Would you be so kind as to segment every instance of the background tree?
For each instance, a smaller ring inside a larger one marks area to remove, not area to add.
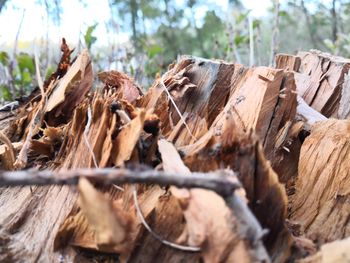
[[[346,57],[350,57],[350,2],[341,0],[324,1],[310,0],[281,0],[276,10],[276,0],[271,0],[271,8],[264,17],[254,17],[245,6],[246,2],[238,0],[228,0],[226,10],[212,2],[197,0],[187,0],[180,3],[175,0],[107,0],[110,12],[110,19],[104,24],[99,21],[82,26],[80,39],[76,46],[77,51],[86,46],[92,54],[96,70],[119,69],[131,74],[140,84],[147,86],[157,73],[164,72],[168,64],[175,60],[179,55],[186,54],[211,58],[216,58],[246,64],[269,65],[273,59],[273,55],[278,52],[294,53],[300,50],[318,49]],[[15,40],[12,50],[8,48],[0,50],[0,67],[2,96],[9,99],[28,92],[35,83],[30,70],[20,70],[17,59],[21,56],[20,52],[31,57],[33,49],[27,50],[18,49]],[[47,75],[55,64],[59,53],[57,48],[56,39],[52,39],[51,32],[60,28],[63,9],[62,2],[55,0],[35,0],[36,5],[44,7],[43,22],[47,27],[40,44],[36,43],[42,65],[42,75]],[[98,29],[101,25],[106,29],[108,42],[104,45],[98,44]],[[0,15],[4,14],[9,6],[16,5],[12,0],[0,0]],[[129,41],[123,43],[120,39],[121,33],[130,35]],[[84,8],[90,8],[90,1],[79,0]],[[28,17],[24,17],[23,23],[29,23]],[[29,73],[32,81],[28,82],[28,75],[25,71]],[[27,80],[16,81],[24,76]],[[25,12],[19,5],[19,10]],[[20,40],[20,27],[18,33]]]

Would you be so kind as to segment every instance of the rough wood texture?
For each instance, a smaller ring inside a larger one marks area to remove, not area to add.
[[[198,140],[190,135],[188,130],[181,128],[182,121],[175,108],[168,100],[162,84],[169,89],[182,112],[190,111],[195,113],[186,120],[197,138],[205,134],[225,105],[232,86],[226,84],[231,76],[236,76],[236,81],[242,81],[245,92],[249,93],[250,80],[237,78],[244,70],[233,71],[234,65],[191,58],[184,58],[168,73],[164,83],[157,83],[145,97],[139,98],[139,90],[124,75],[113,72],[101,75],[105,82],[105,87],[79,102],[70,118],[65,117],[64,122],[51,122],[51,126],[44,126],[42,135],[30,144],[28,158],[42,169],[47,168],[52,170],[99,167],[122,166],[127,163],[144,161],[161,163],[156,154],[158,137],[158,117],[152,113],[153,106],[161,121],[161,131],[168,137],[173,137],[178,147]],[[201,253],[187,253],[165,247],[148,232],[143,229],[141,222],[137,220],[134,203],[131,198],[133,191],[131,187],[124,186],[124,192],[116,191],[113,186],[104,187],[96,182],[96,187],[106,193],[107,199],[99,191],[85,184],[79,188],[80,202],[76,203],[77,195],[74,189],[63,188],[66,199],[62,200],[59,186],[37,189],[48,189],[40,199],[26,195],[25,202],[31,202],[41,210],[23,208],[15,215],[21,218],[15,225],[20,236],[33,230],[29,227],[41,218],[54,225],[46,226],[50,230],[45,236],[41,231],[22,237],[23,244],[30,242],[35,246],[28,250],[16,243],[17,237],[12,231],[12,221],[7,222],[14,212],[6,206],[16,207],[21,204],[11,196],[19,193],[10,188],[1,194],[5,211],[0,235],[6,242],[5,247],[9,249],[4,255],[4,259],[17,261],[25,257],[30,261],[51,261],[60,255],[65,260],[77,259],[77,254],[70,250],[70,246],[102,252],[119,253],[122,261],[134,262],[141,258],[146,261],[163,261],[170,258],[173,263],[180,257],[184,262],[195,262],[204,257],[207,261],[231,259],[238,255],[247,259],[247,262],[258,260],[269,260],[261,241],[263,234],[261,228],[258,232],[254,226],[260,226],[243,201],[232,199],[226,200],[230,205],[241,211],[236,217],[215,205],[226,203],[218,196],[212,206],[229,222],[226,233],[232,232],[233,239],[221,247],[217,228],[213,228],[212,239],[205,238],[197,244],[202,249]],[[179,223],[187,210],[182,203],[176,204],[174,197],[167,198],[166,193],[155,186],[148,187],[140,186],[138,192],[139,204],[146,220],[157,234],[174,242],[179,239],[186,245],[186,240],[180,237],[184,228],[189,229],[192,216],[185,222]],[[266,132],[269,120],[273,114],[265,107],[272,107],[276,104],[282,78],[281,71],[260,68],[255,75],[257,81],[262,75],[264,87],[259,89],[260,99],[255,102],[256,107],[262,109],[256,120],[251,122],[253,129],[260,127]],[[201,194],[194,194],[190,210],[196,218],[198,213],[208,218],[208,225],[215,221],[210,219],[211,211],[205,211],[206,203]],[[126,236],[118,238],[109,236],[113,229],[132,224],[134,231],[125,231],[131,244],[126,251],[118,242]],[[95,216],[98,208],[105,212],[110,226],[107,226]],[[63,77],[65,81],[76,72],[76,67],[71,67]],[[100,205],[96,206],[89,200],[90,195],[95,196]],[[243,216],[248,211],[255,222],[252,226],[250,221]],[[66,100],[66,94],[61,92],[57,105]],[[179,127],[175,135],[172,129],[172,123]],[[18,133],[27,126],[17,124]],[[126,224],[121,215],[130,219],[131,223]],[[28,124],[33,114],[24,117]],[[146,250],[156,244],[158,250]],[[62,83],[58,89],[64,91],[71,83],[66,88]],[[135,108],[133,102],[146,108]],[[274,99],[267,105],[263,105],[270,100],[269,96]],[[180,225],[173,229],[168,226]]]
[[[295,77],[298,93],[305,101],[310,106],[325,116],[342,119],[346,119],[350,117],[350,107],[348,101],[350,94],[349,76],[350,60],[335,56],[315,50],[311,50],[310,52],[300,52],[295,56],[280,54],[276,59],[277,68],[296,71]],[[301,63],[298,62],[300,59]]]
[[[253,129],[258,137],[265,145],[265,151],[271,156],[280,156],[281,148],[288,139],[287,134],[281,139],[281,143],[276,147],[277,135],[288,122],[294,120],[296,109],[296,100],[294,80],[292,74],[286,74],[281,70],[260,67],[252,69],[248,69],[238,65],[229,65],[219,66],[220,62],[185,57],[168,73],[164,82],[171,89],[175,80],[182,80],[177,82],[177,93],[173,93],[175,100],[182,110],[188,125],[195,139],[191,137],[179,117],[174,122],[174,129],[162,126],[164,130],[169,130],[167,137],[175,143],[183,154],[186,165],[193,171],[210,171],[215,169],[229,167],[237,170],[243,185],[246,191],[250,206],[264,227],[270,231],[265,240],[270,253],[274,260],[281,262],[287,258],[289,254],[290,238],[283,224],[286,214],[287,202],[285,190],[279,182],[278,177],[267,162],[254,137],[249,135]],[[217,100],[222,100],[222,97],[214,96],[213,92],[218,83],[214,76],[225,75],[227,79],[226,96],[222,109],[212,122],[205,116],[201,116],[201,111],[193,111],[193,107],[204,107],[205,112],[212,112],[212,105],[218,104]],[[168,101],[168,106],[162,106],[162,112],[169,112],[160,116],[161,123],[167,123],[168,116],[176,116],[176,112]],[[162,99],[160,95],[157,102],[149,100],[146,95],[144,103],[148,105],[161,104]],[[150,94],[157,94],[157,90],[161,90],[161,85],[157,82],[150,90]],[[182,97],[176,97],[183,89],[192,89],[191,93],[187,90]],[[182,98],[186,101],[186,108],[181,108]],[[203,98],[210,98],[213,104],[208,104]],[[208,78],[215,79],[208,83]],[[268,207],[274,208],[269,212]],[[201,99],[197,102],[198,95]],[[181,78],[177,72],[181,72]],[[178,83],[186,83],[184,86]]]
[[[339,239],[344,238],[350,235],[350,224],[349,220],[350,202],[350,157],[349,153],[350,149],[350,121],[344,120],[329,120],[317,123],[312,129],[310,136],[307,137],[301,148],[298,172],[298,176],[296,184],[296,193],[292,200],[291,207],[291,219],[296,223],[301,225],[300,233],[320,244]]]
[[[97,180],[80,180],[77,188],[64,186],[36,187],[31,190],[27,187],[2,188],[0,192],[0,261],[72,262],[116,260],[116,255],[121,262],[254,262],[260,261],[287,262],[315,253],[317,245],[349,235],[348,216],[349,207],[348,148],[350,125],[347,121],[326,120],[330,116],[346,116],[348,112],[348,94],[343,81],[349,63],[311,51],[297,57],[282,55],[277,57],[277,69],[264,67],[248,68],[241,65],[186,56],[179,59],[145,94],[123,73],[112,71],[98,74],[104,86],[87,95],[91,80],[90,64],[81,62],[84,68],[66,64],[67,70],[58,80],[47,87],[43,97],[34,95],[21,104],[14,115],[5,115],[3,128],[11,124],[5,132],[17,149],[26,154],[28,168],[48,169],[47,174],[62,175],[64,169],[101,168],[116,167],[133,171],[133,176],[114,181],[108,176],[104,182]],[[227,183],[221,195],[204,189],[181,189],[167,184],[182,186],[202,186],[214,190],[210,174],[205,182],[211,185],[196,184],[194,172],[216,172],[227,168],[230,174],[236,174],[243,187],[236,189],[239,184],[236,177],[225,178],[234,181],[234,189]],[[151,178],[165,186],[161,188],[142,177],[147,171],[143,165],[147,165],[157,173]],[[9,142],[0,153],[2,167],[9,162],[6,155]],[[127,184],[112,185],[105,182],[143,182],[135,187]],[[51,111],[45,112],[45,95],[50,99]],[[66,178],[56,177],[44,182],[67,182]],[[169,172],[189,177],[171,178]],[[297,90],[306,101],[297,100]],[[64,113],[66,103],[70,106],[68,113]],[[28,126],[34,126],[35,131],[32,135]],[[38,122],[35,115],[42,113]],[[288,211],[291,216],[287,224]]]
[[[296,71],[296,73],[299,69],[301,64],[301,58],[297,56],[286,54],[277,54],[275,59],[276,67],[276,68],[280,69],[284,69],[288,71]]]
[[[1,188],[0,193],[0,205],[1,209],[0,220],[1,223],[0,236],[1,247],[0,252],[0,262],[23,262],[24,260],[28,262],[58,262],[62,253],[59,252],[53,253],[53,244],[56,232],[61,224],[69,213],[77,196],[76,192],[67,186],[49,186],[45,187],[33,187]]]

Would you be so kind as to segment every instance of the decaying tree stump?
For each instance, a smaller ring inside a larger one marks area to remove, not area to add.
[[[349,72],[350,64],[350,60],[335,56],[315,50],[308,52],[299,52],[296,56],[284,55],[278,55],[276,59],[276,67],[279,68],[296,71],[295,77],[298,94],[304,99],[306,103],[326,117],[331,117],[341,119],[347,119],[350,115],[350,108],[349,104],[350,94]]]
[[[186,56],[182,57],[144,93],[127,75],[116,71],[98,73],[102,86],[92,91],[93,74],[88,53],[84,51],[70,64],[70,50],[63,41],[63,56],[57,69],[65,68],[64,72],[58,71],[15,110],[3,112],[0,155],[2,167],[11,170],[37,169],[24,173],[0,174],[0,185],[31,184],[78,184],[74,186],[65,185],[0,187],[0,262],[71,262],[117,260],[125,262],[285,262],[309,256],[306,261],[324,256],[325,245],[315,254],[320,245],[348,236],[349,186],[347,151],[350,129],[347,120],[328,120],[328,116],[347,119],[349,101],[347,79],[348,61],[315,52],[301,53],[297,56],[277,55],[277,69],[264,67],[248,68],[241,65]],[[125,170],[129,177],[116,186],[103,171],[119,172],[120,177]],[[232,185],[225,193],[215,190],[214,183]],[[200,172],[199,184],[191,184],[181,178],[197,178],[195,172]],[[95,169],[90,177],[79,168]],[[145,181],[141,177],[149,172],[155,174]],[[148,184],[131,185],[126,182],[143,182]]]
[[[349,150],[350,144],[350,122],[346,120],[330,120],[315,124],[311,131],[311,134],[306,139],[302,146],[300,156],[298,172],[298,178],[296,182],[296,193],[292,200],[291,207],[291,219],[299,223],[303,233],[318,244],[321,244],[350,236],[350,224],[349,220],[350,202],[350,168],[349,170],[350,160]]]

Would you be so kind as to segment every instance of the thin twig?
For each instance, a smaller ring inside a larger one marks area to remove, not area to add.
[[[153,231],[146,221],[143,215],[138,203],[136,187],[134,185],[133,188],[133,197],[136,210],[137,214],[141,221],[144,226],[147,230],[152,236],[163,244],[176,249],[184,251],[197,252],[201,250],[201,248],[200,247],[186,246],[177,244],[164,239],[159,235]]]
[[[34,55],[35,60],[36,76],[39,87],[42,95],[43,94],[45,93],[44,88],[43,82],[40,72],[39,60],[38,57],[37,50],[35,50]]]
[[[197,139],[192,133],[186,121],[181,112],[177,106],[170,93],[166,87],[164,83],[164,75],[163,75],[160,80],[160,83],[163,89],[166,93],[169,99],[173,105],[179,116],[182,122],[185,126],[191,137],[196,141]]]
[[[15,101],[8,103],[1,107],[0,108],[0,112],[3,111],[11,111],[17,108],[18,108],[19,104],[19,102],[18,101]]]

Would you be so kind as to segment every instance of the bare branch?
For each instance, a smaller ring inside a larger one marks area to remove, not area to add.
[[[29,170],[13,172],[0,172],[0,186],[36,185],[76,185],[80,177],[84,177],[94,181],[106,184],[142,183],[149,184],[157,184],[162,186],[173,185],[186,188],[202,188],[214,191],[218,194],[224,197],[232,195],[233,191],[241,187],[234,173],[224,170],[213,173],[193,173],[189,175],[170,174],[161,171],[147,170],[142,171],[138,170],[133,171],[124,169],[105,168],[107,169],[85,169],[61,171],[60,172],[46,171]]]

